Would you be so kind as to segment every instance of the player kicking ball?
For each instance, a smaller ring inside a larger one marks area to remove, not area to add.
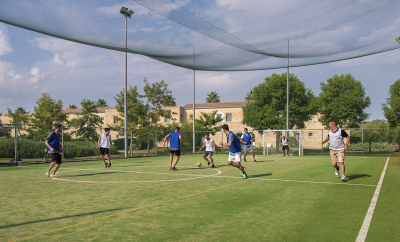
[[[110,148],[112,148],[112,142],[110,132],[110,128],[105,128],[105,132],[100,135],[98,142],[97,148],[101,147],[100,148],[100,156],[103,162],[104,162],[105,168],[110,167],[111,167],[110,152]],[[104,158],[105,155],[109,162],[108,165]]]
[[[211,160],[212,166],[210,167],[215,168],[212,156],[213,152],[216,154],[215,144],[214,140],[209,137],[209,134],[206,134],[205,136],[205,140],[202,147],[198,150],[201,151],[205,145],[206,148],[205,151],[202,156],[207,162],[209,167]],[[208,160],[207,155],[209,156],[210,161]]]
[[[237,168],[240,170],[240,175],[244,178],[242,179],[247,179],[247,175],[245,171],[245,166],[244,168],[241,164],[241,150],[242,152],[240,141],[237,137],[233,132],[229,130],[229,128],[227,124],[223,124],[225,125],[222,125],[223,132],[227,135],[227,144],[223,144],[221,141],[220,144],[222,146],[228,146],[230,150],[228,158],[228,163],[229,165]]]

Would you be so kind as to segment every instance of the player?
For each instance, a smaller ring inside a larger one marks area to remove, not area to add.
[[[289,157],[289,149],[290,141],[283,136],[281,142],[281,144],[284,157],[285,155],[285,149],[287,150],[287,154]]]
[[[240,175],[244,178],[242,179],[247,179],[247,175],[245,171],[245,166],[244,168],[241,164],[241,150],[242,152],[240,141],[237,137],[233,132],[229,130],[229,128],[227,124],[223,124],[225,125],[222,125],[223,132],[227,135],[227,144],[223,144],[221,141],[220,144],[222,146],[228,146],[230,150],[228,158],[228,164],[239,169],[240,171]]]
[[[240,142],[244,143],[243,144],[244,156],[244,161],[246,162],[247,151],[252,152],[253,157],[253,161],[256,162],[257,162],[255,158],[255,154],[253,150],[252,142],[256,141],[253,135],[254,134],[248,133],[248,128],[244,128],[244,133],[241,137]]]
[[[111,167],[110,153],[109,149],[112,148],[112,142],[110,132],[110,128],[105,128],[105,132],[100,135],[98,142],[97,148],[101,147],[100,148],[100,156],[105,165],[105,168],[110,167]],[[108,160],[108,165],[104,158],[104,154]]]
[[[330,140],[330,148],[329,146],[332,164],[335,169],[335,175],[338,176],[339,174],[339,167],[336,162],[339,162],[341,169],[342,175],[341,179],[345,182],[345,167],[344,162],[345,152],[348,148],[348,144],[350,141],[350,137],[344,130],[337,127],[337,124],[335,120],[331,120],[329,124],[329,126],[331,129],[327,137],[324,141],[320,142],[323,144]],[[343,138],[347,136],[346,143],[345,145],[343,139]]]
[[[172,170],[177,171],[176,166],[179,160],[180,156],[180,150],[181,146],[182,138],[179,127],[176,127],[174,132],[172,132],[164,137],[163,147],[164,146],[165,146],[166,139],[169,137],[170,137],[170,164],[169,169]],[[176,155],[176,159],[173,165],[172,164],[173,159],[174,155]]]
[[[55,126],[55,130],[49,133],[45,140],[45,143],[48,148],[47,149],[48,152],[51,156],[52,161],[49,166],[48,170],[45,175],[48,177],[59,177],[56,173],[60,167],[62,162],[62,159],[61,154],[63,151],[63,149],[60,142],[60,133],[62,129],[62,125],[60,124],[56,124]],[[52,174],[50,174],[52,169],[55,165],[56,165],[54,170]]]
[[[210,167],[215,168],[212,156],[213,152],[216,154],[215,144],[214,140],[209,137],[209,134],[207,134],[206,133],[205,138],[203,145],[199,150],[200,152],[204,146],[206,147],[205,151],[202,156],[208,163],[208,167],[210,164],[210,162],[211,160],[212,166]],[[207,159],[207,155],[209,156],[210,161]]]

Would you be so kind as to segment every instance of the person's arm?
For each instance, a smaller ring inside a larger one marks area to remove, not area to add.
[[[252,135],[252,142],[255,142],[255,137],[256,136]]]
[[[341,132],[342,137],[347,137],[345,147],[344,146],[344,150],[345,152],[348,148],[348,145],[350,141],[350,136],[347,134],[348,133],[343,130],[341,130],[342,134]]]
[[[205,144],[203,143],[202,147],[198,150],[201,151]]]
[[[240,142],[244,144],[247,144],[247,142],[244,142],[243,139],[244,135],[242,135],[240,139]]]
[[[111,135],[110,138],[110,149],[113,147]]]
[[[290,145],[290,140],[288,140],[288,148]]]
[[[213,140],[214,152],[216,154],[217,154],[216,150],[216,146],[214,141]]]
[[[166,139],[171,136],[170,135],[170,134],[172,133],[169,134],[164,137],[163,146],[165,146]]]
[[[329,134],[325,140],[321,142],[322,144],[326,143],[329,139]]]
[[[180,132],[178,137],[180,141],[181,143],[182,141],[182,137]]]
[[[47,142],[52,139],[53,133],[52,132],[50,133],[49,134],[46,138],[45,141],[46,146],[49,148],[51,152],[54,152],[54,148],[50,146],[51,145]]]
[[[101,134],[98,140],[98,143],[96,147],[97,148],[99,148],[101,139]]]
[[[228,146],[228,147],[232,145],[233,139],[232,135],[233,135],[232,133],[229,137],[229,142],[225,144],[222,143],[224,142],[220,142],[220,145],[223,146]]]

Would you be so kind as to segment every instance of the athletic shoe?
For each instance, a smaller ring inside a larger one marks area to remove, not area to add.
[[[244,160],[246,162],[247,162],[245,157]]]
[[[111,163],[109,163],[108,166],[109,169],[111,167]]]
[[[172,168],[173,167],[169,166],[169,170],[172,170]]]
[[[172,170],[177,171],[178,169],[174,167],[172,167]]]
[[[244,175],[243,174],[241,170],[240,171],[240,176]],[[245,167],[243,167],[244,169],[245,171]]]
[[[214,164],[213,166],[212,164],[211,168],[215,168]]]
[[[345,181],[345,175],[342,175],[341,180],[344,181]]]
[[[338,176],[339,174],[339,169],[336,169],[335,171],[335,175]]]
[[[107,162],[106,164],[105,162],[105,168],[109,167],[108,166]]]
[[[208,162],[208,166],[209,166],[211,162]]]
[[[286,156],[285,153],[284,156]]]
[[[258,163],[255,159],[254,162]]]
[[[247,174],[243,174],[243,179],[247,179]]]

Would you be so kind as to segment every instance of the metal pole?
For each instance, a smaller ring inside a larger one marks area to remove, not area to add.
[[[14,132],[15,130],[14,135],[15,149],[15,153],[14,157],[16,164],[17,167],[18,165],[18,138],[17,134],[18,130],[17,131],[17,127],[15,124],[14,128]]]
[[[363,154],[363,128],[361,128],[362,130],[362,141],[361,154]]]
[[[62,144],[61,145],[63,150],[62,155],[62,161],[64,161],[65,155],[64,142],[64,138],[63,125],[62,127],[62,131],[61,135],[62,139]]]
[[[157,132],[155,129],[155,141],[156,151],[156,155],[157,157],[157,153],[158,141],[157,136]]]
[[[323,155],[323,144],[321,144],[321,155]],[[325,140],[324,139],[323,133],[323,129],[321,130],[322,132],[322,140],[321,141]]]
[[[195,47],[193,47],[193,155],[195,152]]]
[[[128,154],[127,132],[127,52],[125,52],[125,79],[124,98],[124,142],[125,158],[127,158]],[[125,49],[127,49],[127,17],[125,14]]]
[[[288,52],[287,57],[287,101],[286,116],[286,129],[289,130],[289,39],[288,37],[287,44],[287,48]],[[287,130],[287,134],[286,135],[288,139],[289,137],[288,132]]]
[[[265,157],[265,131],[263,131],[263,154]]]
[[[130,157],[132,157],[132,148],[133,140],[132,142],[133,138],[133,133],[131,129],[130,143]]]

